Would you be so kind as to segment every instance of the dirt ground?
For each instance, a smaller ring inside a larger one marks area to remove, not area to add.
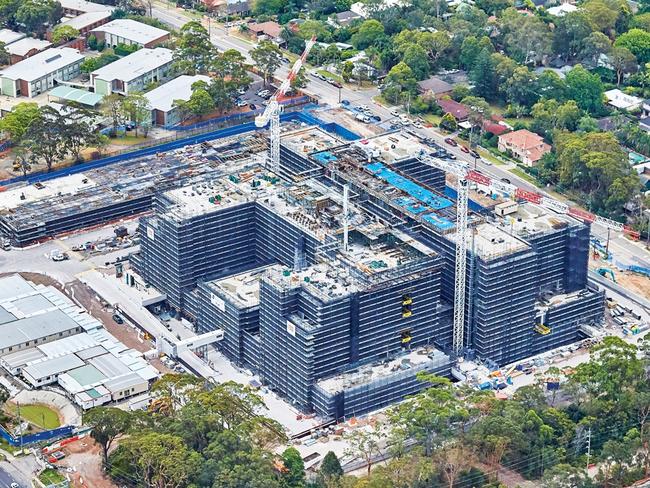
[[[61,466],[69,467],[73,468],[73,472],[67,474],[72,478],[71,486],[75,487],[94,488],[117,488],[117,485],[104,475],[101,465],[101,447],[88,436],[78,441],[65,446],[62,450],[67,456],[57,464]]]
[[[614,273],[617,283],[623,287],[647,299],[650,299],[650,278],[628,271],[621,271],[617,269],[609,263],[605,261],[590,259],[589,264],[590,269],[595,270],[601,267],[610,268]]]

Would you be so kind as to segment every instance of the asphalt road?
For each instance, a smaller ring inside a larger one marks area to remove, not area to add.
[[[11,484],[13,483],[17,483],[16,479],[13,478],[11,474],[10,474],[2,468],[0,466],[0,488],[11,488]]]
[[[337,88],[324,81],[308,76],[308,85],[303,91],[319,98],[322,103],[337,105],[342,98],[348,100],[354,105],[368,105],[384,122],[393,117],[388,109],[373,100],[379,93],[378,88],[358,90],[349,87]],[[632,241],[619,233],[609,232],[609,248],[616,261],[650,267],[650,254],[642,243]],[[211,41],[221,50],[235,49],[241,53],[250,61],[248,53],[255,44],[230,34],[216,22],[210,22]],[[497,179],[507,178],[512,184],[527,190],[545,193],[541,189],[508,171],[507,167],[489,165],[482,161],[478,161],[476,166],[479,171]],[[171,26],[178,29],[191,18],[183,11],[158,2],[152,12],[154,17]],[[431,137],[460,159],[474,165],[474,158],[461,151],[444,143],[445,136],[432,128],[414,129],[421,136]],[[608,238],[608,228],[598,224],[592,224],[591,234],[605,243]],[[287,74],[290,66],[282,65],[275,74],[281,78]]]

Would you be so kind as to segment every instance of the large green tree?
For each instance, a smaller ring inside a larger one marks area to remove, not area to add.
[[[206,73],[212,70],[214,61],[217,51],[211,41],[207,31],[199,21],[190,21],[183,25],[180,30],[176,48],[173,55],[175,69],[180,73],[187,74]]]
[[[603,84],[598,75],[589,72],[581,66],[579,64],[566,75],[567,97],[574,100],[581,109],[591,113],[597,113],[603,108],[603,97],[604,89]]]
[[[97,407],[88,411],[84,416],[83,420],[85,425],[91,427],[91,436],[100,446],[102,450],[102,458],[105,465],[108,460],[108,454],[116,438],[124,434],[128,431],[130,424],[130,418],[128,413],[121,409],[110,407]]]
[[[638,28],[634,28],[618,37],[615,42],[615,46],[625,48],[635,55],[639,62],[644,63],[650,62],[650,32]]]
[[[250,55],[258,69],[259,69],[263,76],[265,85],[269,83],[275,72],[282,63],[282,55],[280,50],[276,45],[269,41],[261,41],[255,48],[250,51]]]

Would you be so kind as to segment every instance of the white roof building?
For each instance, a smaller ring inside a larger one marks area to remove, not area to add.
[[[0,41],[6,45],[8,45],[21,39],[27,36],[26,34],[18,32],[13,31],[9,29],[0,29]]]
[[[82,0],[60,0],[59,4],[61,4],[64,11],[76,13],[80,14],[90,12],[111,12],[115,9],[112,6],[99,4]]]
[[[577,11],[579,9],[575,5],[568,3],[563,3],[563,4],[553,7],[547,9],[548,14],[557,17],[561,17],[569,13]]]
[[[30,52],[40,52],[45,50],[53,44],[46,40],[41,40],[29,37],[25,37],[6,46],[7,51],[12,55],[22,57],[28,56]]]
[[[608,101],[608,104],[613,107],[622,110],[634,110],[640,107],[643,102],[643,99],[638,97],[626,94],[619,89],[612,89],[604,93]]]
[[[67,66],[77,61],[81,62],[84,58],[77,49],[69,48],[52,48],[44,51],[0,71],[0,78],[7,78],[13,80],[18,80],[33,81]]]
[[[61,22],[61,25],[69,26],[77,30],[82,31],[87,28],[110,18],[112,14],[110,11],[94,11],[83,13],[68,20]]]
[[[144,47],[153,47],[153,44],[160,42],[170,36],[168,31],[129,19],[116,19],[90,31],[100,39],[105,40],[107,45],[112,46],[119,44],[135,44]]]
[[[149,106],[152,112],[152,123],[159,125],[172,125],[178,122],[179,117],[175,113],[174,100],[181,100],[188,101],[192,94],[192,85],[198,81],[210,82],[210,77],[203,75],[196,75],[192,76],[186,75],[182,75],[144,94],[145,98],[149,100]]]

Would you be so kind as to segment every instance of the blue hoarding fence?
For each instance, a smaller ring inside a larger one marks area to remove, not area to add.
[[[25,181],[31,184],[79,173],[113,164],[127,160],[173,150],[189,145],[201,143],[210,140],[233,136],[256,130],[254,122],[247,123],[202,133],[178,139],[174,138],[171,142],[167,142],[140,149],[130,151],[116,155],[46,173],[40,173],[26,176],[20,176],[0,181],[0,186]],[[304,111],[290,112],[281,114],[281,121],[296,121],[311,125],[316,125],[337,134],[342,137],[351,140],[359,139],[359,136],[335,123],[326,123]]]
[[[23,435],[21,443],[21,437],[16,438],[8,432],[0,425],[0,436],[12,446],[20,446],[21,444],[24,446],[39,442],[71,436],[73,433],[73,426],[67,426],[31,434]]]

